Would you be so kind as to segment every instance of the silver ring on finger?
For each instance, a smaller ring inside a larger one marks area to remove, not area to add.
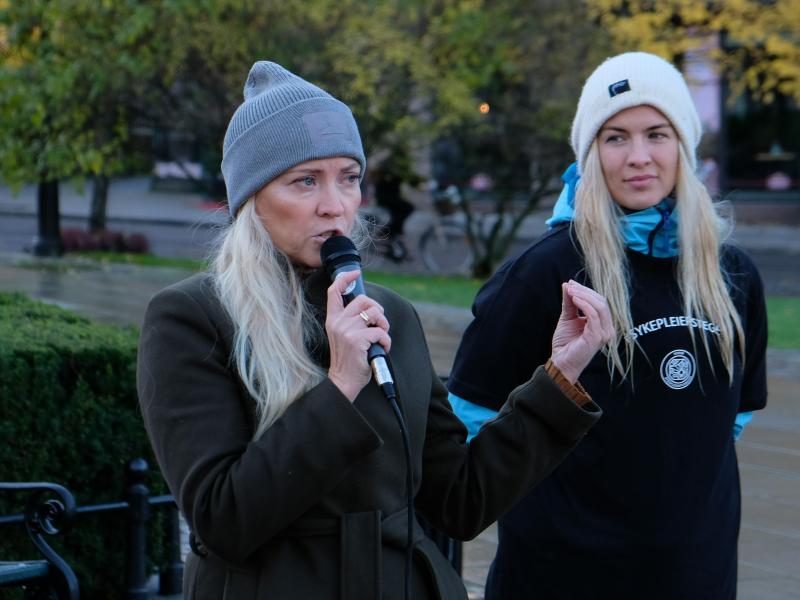
[[[364,311],[359,312],[359,317],[364,321],[367,326],[371,326],[372,324],[370,316]]]

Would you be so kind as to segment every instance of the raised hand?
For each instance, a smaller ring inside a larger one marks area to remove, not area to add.
[[[553,336],[552,345],[552,362],[570,382],[574,383],[594,356],[615,334],[610,313],[606,299],[595,291],[571,280],[562,284],[562,311]]]
[[[371,373],[367,358],[367,352],[371,344],[379,343],[388,354],[392,341],[388,334],[389,324],[384,315],[383,307],[373,300],[363,295],[357,296],[345,307],[341,298],[350,283],[360,275],[360,271],[343,272],[336,278],[327,291],[327,315],[325,325],[330,347],[330,365],[328,377],[352,403],[370,378]]]

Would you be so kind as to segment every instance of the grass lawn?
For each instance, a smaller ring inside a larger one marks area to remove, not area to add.
[[[794,297],[767,297],[769,340],[769,348],[800,349],[800,298]]]
[[[442,304],[466,308],[470,307],[474,297],[482,284],[481,280],[456,277],[433,276],[422,274],[406,274],[366,271],[365,278],[369,281],[392,289],[409,300]],[[768,297],[767,302],[769,329],[769,346],[773,348],[790,349],[800,349],[800,297]],[[158,266],[199,270],[206,268],[206,263],[200,260],[163,258],[146,254],[124,254],[108,252],[79,252],[68,255],[94,259],[103,262],[117,262],[153,266]]]
[[[153,266],[179,268],[195,271],[199,271],[204,269],[208,266],[205,261],[187,258],[167,258],[145,253],[128,253],[105,251],[75,251],[67,254],[66,258],[81,258],[95,260],[102,263],[114,263],[129,264],[145,266]]]
[[[366,271],[364,276],[367,281],[392,289],[409,300],[443,304],[465,308],[471,307],[473,299],[483,282],[481,280],[458,277],[451,277]]]
[[[369,272],[365,275],[368,280],[392,289],[408,299],[469,308],[482,282],[474,279],[438,277],[419,275]],[[800,297],[767,297],[767,303],[769,338],[769,347],[779,349],[800,349]]]

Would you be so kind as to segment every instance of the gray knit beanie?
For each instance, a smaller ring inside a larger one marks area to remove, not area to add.
[[[670,63],[655,55],[642,52],[629,52],[607,59],[588,77],[581,94],[571,131],[571,143],[577,159],[579,172],[583,172],[583,167],[591,145],[599,130],[606,121],[622,110],[641,105],[652,105],[668,118],[678,135],[691,164],[696,167],[695,151],[702,134],[701,122],[686,83],[681,73]]]
[[[242,204],[273,179],[288,169],[305,161],[342,156],[352,158],[360,163],[362,178],[366,167],[366,162],[357,125],[349,108],[326,92],[272,62],[258,61],[251,69],[244,87],[244,100],[231,118],[223,143],[222,173],[226,184],[230,213],[235,217]]]

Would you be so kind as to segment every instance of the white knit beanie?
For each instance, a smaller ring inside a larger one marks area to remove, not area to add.
[[[603,124],[620,111],[640,105],[650,105],[664,114],[676,130],[691,164],[696,167],[695,150],[700,140],[702,127],[697,111],[683,76],[673,65],[658,56],[642,52],[630,52],[607,58],[587,79],[581,94],[572,127],[571,142],[581,173],[591,145]]]

